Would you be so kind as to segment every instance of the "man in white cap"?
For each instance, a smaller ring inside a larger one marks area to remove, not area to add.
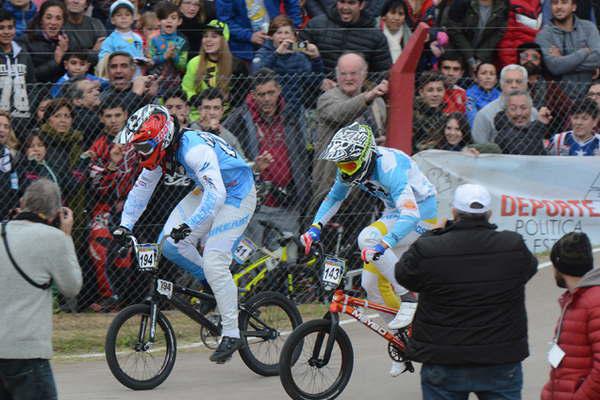
[[[520,399],[523,381],[521,363],[528,355],[527,320],[525,305],[525,284],[537,272],[537,260],[530,252],[519,234],[509,231],[496,231],[497,226],[489,223],[491,200],[490,193],[482,185],[464,184],[456,189],[452,205],[453,221],[449,221],[445,227],[425,233],[410,246],[396,266],[395,275],[398,283],[410,290],[419,293],[419,301],[413,324],[412,336],[407,345],[406,355],[408,359],[422,363],[421,384],[424,400],[466,399],[471,392],[495,398]]]

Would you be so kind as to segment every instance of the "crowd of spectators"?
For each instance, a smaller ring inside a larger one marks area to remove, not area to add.
[[[303,0],[164,0],[160,1],[40,0],[4,0],[0,9],[0,164],[1,216],[6,217],[30,182],[45,176],[60,185],[64,203],[75,211],[75,239],[86,279],[87,300],[79,305],[102,310],[123,296],[122,283],[131,283],[129,256],[120,257],[112,250],[110,229],[139,170],[135,156],[111,141],[129,115],[143,105],[154,102],[166,105],[182,127],[210,131],[225,140],[252,164],[261,188],[261,206],[255,220],[267,219],[287,231],[297,232],[304,220],[328,190],[334,178],[335,168],[317,157],[338,129],[357,120],[371,124],[378,144],[386,143],[388,70],[400,58],[419,22],[430,27],[418,65],[413,103],[413,152],[429,149],[533,155],[600,155],[600,43],[600,10],[581,0]],[[143,239],[153,240],[172,205],[194,187],[182,170],[165,176],[141,223]],[[355,215],[373,211],[370,201],[358,198],[343,212]],[[251,224],[248,235],[257,242],[263,241],[260,225]]]

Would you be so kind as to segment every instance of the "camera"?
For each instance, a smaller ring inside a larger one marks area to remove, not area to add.
[[[292,50],[296,52],[306,52],[307,50],[308,45],[308,41],[301,41],[299,42],[293,43],[291,49]]]

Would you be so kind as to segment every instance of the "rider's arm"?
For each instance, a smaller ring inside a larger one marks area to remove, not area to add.
[[[217,211],[221,208],[225,201],[226,197],[226,191],[221,174],[217,157],[213,149],[209,146],[205,144],[198,144],[190,149],[184,156],[184,161],[189,168],[193,171],[195,176],[193,178],[196,184],[202,187],[203,191],[202,200],[194,213],[184,222],[192,229],[196,228],[202,224],[208,219],[213,217]]]
[[[350,185],[343,182],[337,176],[335,182],[335,183],[326,197],[320,206],[314,218],[313,224],[321,224],[321,226],[325,226],[329,221],[337,212],[350,191]]]
[[[158,167],[153,170],[143,169],[136,181],[132,189],[129,193],[125,202],[120,225],[129,229],[132,230],[135,224],[146,208],[149,201],[154,191],[162,176],[162,171],[161,167]]]
[[[414,230],[420,219],[420,214],[417,202],[412,189],[408,182],[408,173],[404,172],[397,175],[396,183],[390,187],[393,187],[392,196],[396,208],[400,214],[400,216],[388,234],[386,234],[382,240],[384,244],[391,248],[395,247],[401,239]]]

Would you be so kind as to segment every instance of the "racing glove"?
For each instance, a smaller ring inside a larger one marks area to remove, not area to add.
[[[362,250],[361,254],[361,258],[363,262],[368,263],[372,263],[370,262],[376,261],[383,255],[386,250],[386,248],[382,246],[384,245],[378,244],[373,247],[369,247]]]
[[[175,243],[178,243],[179,241],[184,239],[191,234],[192,230],[191,229],[186,223],[182,223],[172,229],[170,234],[171,238],[173,238]]]
[[[301,242],[305,248],[305,255],[309,254],[312,244],[320,241],[321,228],[321,224],[313,224],[300,238]]]
[[[121,226],[120,226],[112,232],[113,237],[113,241],[117,243],[120,249],[121,248],[127,248],[129,243],[128,237],[132,235],[132,233],[128,228]]]

